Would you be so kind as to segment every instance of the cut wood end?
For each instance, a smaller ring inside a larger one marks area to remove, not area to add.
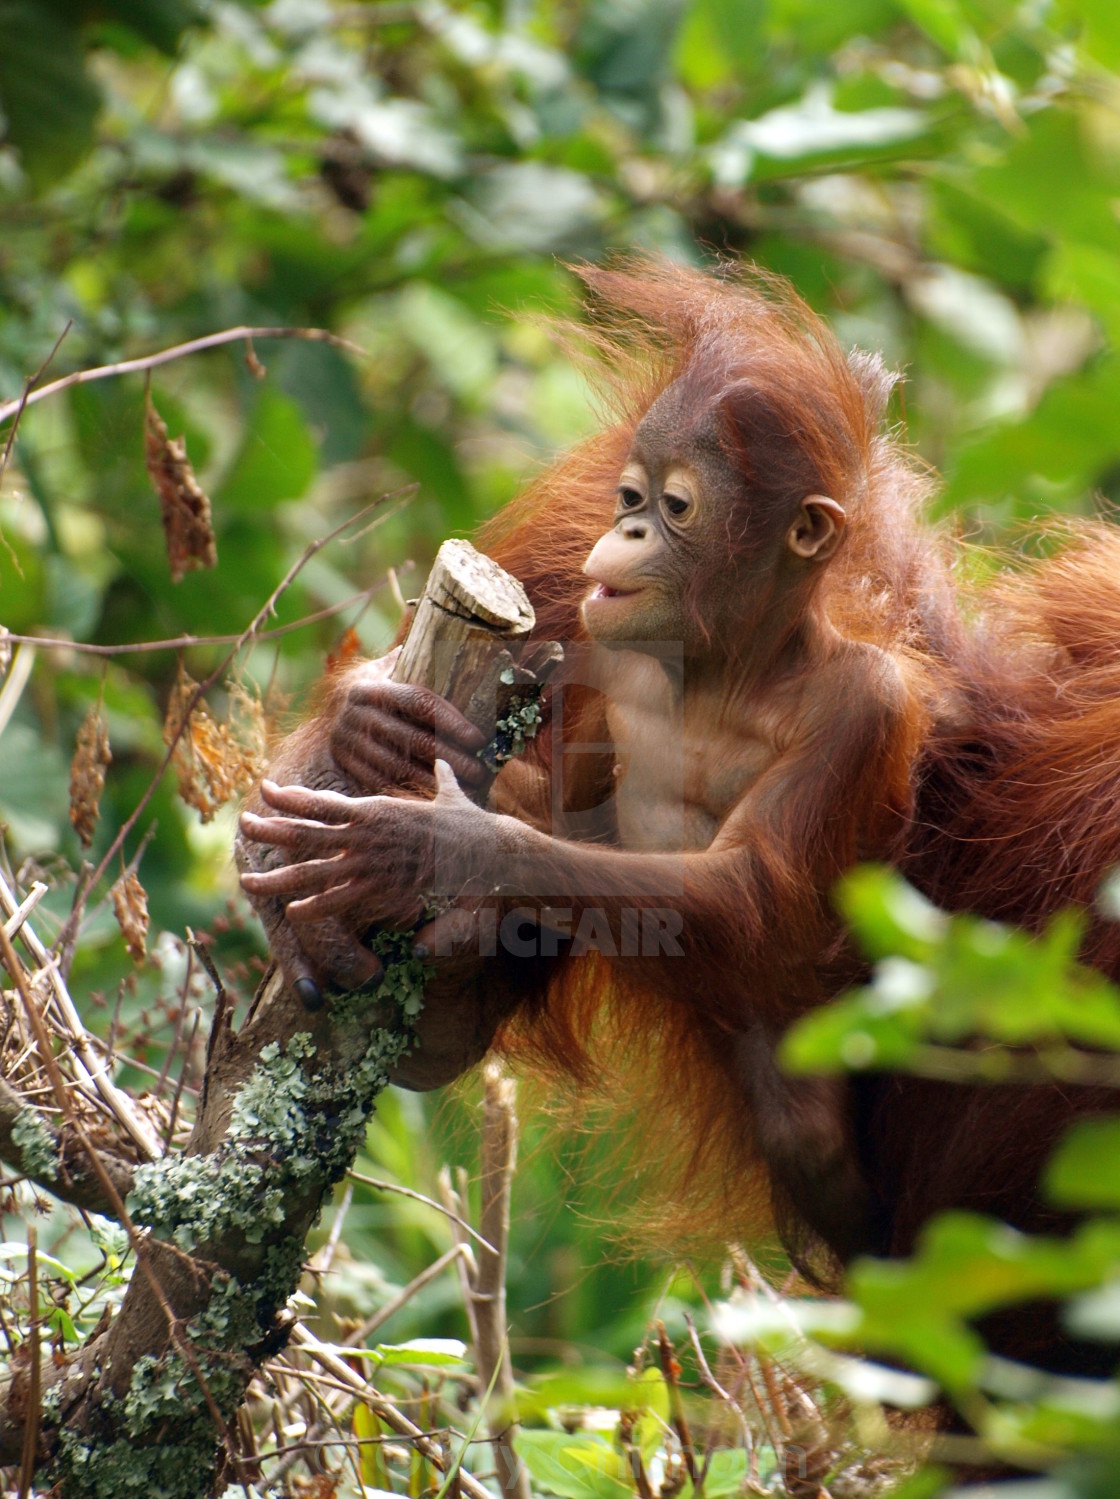
[[[470,616],[514,638],[529,634],[535,622],[535,614],[522,585],[488,556],[481,553],[466,539],[453,539],[444,542],[439,550],[425,591],[433,602],[453,612]]]

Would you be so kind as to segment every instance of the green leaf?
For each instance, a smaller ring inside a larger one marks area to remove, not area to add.
[[[518,1390],[517,1400],[518,1412],[522,1419],[545,1421],[551,1412],[568,1407],[593,1406],[614,1409],[633,1409],[640,1404],[641,1391],[622,1369],[598,1366],[556,1372],[534,1377],[527,1386]]]
[[[1044,1184],[1049,1197],[1062,1206],[1112,1210],[1120,1208],[1120,1117],[1081,1120],[1073,1126],[1062,1140],[1046,1169]]]
[[[1120,70],[1120,9],[1110,0],[1060,0],[1057,9],[1059,17],[1080,28],[1079,43],[1087,54],[1103,67],[1113,71]]]
[[[316,470],[316,449],[299,408],[294,401],[273,387],[265,386],[261,391],[251,416],[236,458],[221,482],[214,498],[218,507],[244,511],[268,507],[281,501],[300,497],[304,494]]]
[[[358,1357],[375,1356],[382,1364],[390,1366],[417,1366],[450,1367],[463,1365],[467,1345],[458,1339],[418,1338],[396,1345],[379,1344],[373,1349],[356,1349],[353,1354]]]
[[[192,0],[101,0],[100,4],[90,4],[89,9],[99,18],[109,18],[128,28],[160,50],[169,55],[174,53],[184,30],[202,21],[205,13],[202,5]]]
[[[516,1449],[528,1468],[535,1487],[565,1499],[620,1499],[633,1494],[633,1476],[622,1454],[601,1436],[589,1433],[523,1429],[518,1433]]]
[[[857,1347],[862,1344],[866,1323],[860,1309],[851,1302],[807,1297],[775,1297],[761,1293],[739,1293],[732,1302],[717,1304],[713,1316],[714,1327],[723,1343],[755,1346],[782,1360],[798,1361],[812,1345],[812,1353],[805,1366],[862,1404],[887,1402],[900,1408],[916,1409],[934,1400],[937,1388],[926,1378],[902,1370],[885,1368],[864,1358],[842,1355],[831,1350],[837,1347]]]
[[[1120,1047],[1120,991],[1094,970],[1077,962],[1085,921],[1079,912],[1058,913],[1043,933],[1035,935],[968,915],[944,917],[894,873],[875,868],[856,870],[840,886],[837,899],[861,945],[878,961],[870,984],[802,1017],[782,1041],[781,1061],[797,1072],[908,1066],[922,1039],[957,1045],[980,1035],[1013,1047],[1068,1039],[1085,1045]]]
[[[705,1454],[706,1474],[703,1490],[708,1499],[738,1499],[738,1496],[748,1491],[746,1485],[749,1465],[747,1452],[741,1447],[731,1449],[722,1448],[710,1454]],[[764,1480],[768,1475],[763,1471],[760,1475]]]
[[[933,509],[940,516],[957,506],[986,498],[1044,496],[1052,506],[1056,490],[1067,496],[1079,496],[1120,457],[1120,432],[1115,419],[1120,399],[1120,358],[1111,352],[1097,359],[1090,367],[1050,386],[1030,415],[1021,421],[988,428],[972,443],[962,447],[949,472],[944,490]]]
[[[497,372],[498,364],[496,339],[493,330],[469,312],[459,300],[433,286],[414,281],[400,296],[399,315],[402,335],[427,357],[437,378],[462,400],[471,405],[480,405]]]
[[[820,0],[768,0],[767,9],[768,30],[772,36],[795,50],[796,56],[808,58],[834,52],[849,38],[874,36],[897,23],[897,10],[890,0],[847,0],[844,5],[822,4]]]
[[[379,1419],[370,1408],[360,1401],[355,1404],[352,1420],[354,1435],[359,1442],[359,1460],[362,1484],[365,1491],[372,1489],[387,1493],[394,1493],[391,1478],[384,1460],[381,1441],[382,1431]]]
[[[101,39],[111,40],[116,23],[171,54],[183,29],[202,17],[199,8],[188,0],[110,0],[105,6],[80,3],[64,6],[44,0],[0,0],[0,108],[7,138],[18,151],[32,179],[40,185],[71,167],[92,145],[94,124],[101,105],[101,92],[85,70],[85,49],[92,33],[86,23],[100,23]]]
[[[59,16],[57,8],[38,0],[0,0],[0,105],[6,125],[7,139],[15,146],[32,178],[39,183],[71,166],[88,148],[101,94],[84,72],[82,46],[76,29]]]
[[[904,1068],[913,1060],[928,1022],[934,983],[929,971],[902,959],[887,959],[877,967],[874,984],[852,991],[847,997],[808,1012],[783,1037],[779,1050],[780,1065],[795,1073],[828,1073],[885,1068]]]
[[[899,11],[906,16],[952,58],[967,52],[974,56],[976,49],[976,37],[961,6],[954,0],[895,0]]]
[[[1096,245],[1076,242],[1063,242],[1054,248],[1040,269],[1041,291],[1056,301],[1077,301],[1090,309],[1100,320],[1113,343],[1120,344],[1120,263],[1115,252]]]
[[[755,75],[763,66],[766,56],[763,34],[767,6],[759,0],[696,0],[687,8],[678,41],[676,55],[678,70],[685,83],[701,90]]]
[[[44,622],[47,602],[46,558],[30,537],[19,535],[10,530],[0,540],[0,616],[6,628],[15,633],[32,633]]]
[[[66,1341],[75,1343],[80,1339],[72,1318],[62,1306],[56,1306],[51,1310],[47,1319],[48,1324],[56,1335],[60,1335]]]
[[[1069,1330],[1078,1336],[1105,1341],[1114,1341],[1120,1337],[1120,1277],[1109,1281],[1097,1289],[1071,1299],[1066,1306],[1063,1319]]]
[[[915,143],[929,127],[926,117],[917,110],[892,106],[845,112],[834,108],[829,87],[815,82],[798,101],[772,110],[755,119],[735,122],[709,151],[712,173],[721,186],[736,187],[753,178],[790,175],[823,161],[866,160],[879,154],[896,155],[900,146]]]
[[[838,885],[835,898],[840,910],[858,938],[862,949],[872,958],[900,955],[916,962],[926,961],[932,955],[948,930],[949,919],[921,894],[886,866],[862,865],[850,872]]]
[[[1114,156],[1101,150],[1093,137],[1091,117],[1085,112],[1055,108],[1036,112],[1025,123],[1025,130],[1006,153],[972,172],[971,189],[1023,229],[1040,233],[1051,243],[1061,240],[1096,244],[1115,253],[1120,249],[1120,227],[1110,204],[1120,187],[1120,165]]]
[[[891,1499],[940,1499],[949,1489],[953,1478],[948,1470],[938,1467],[923,1467],[919,1472],[911,1474],[896,1486],[892,1484],[890,1491]],[[1032,1499],[1057,1499],[1057,1496],[1046,1496],[1032,1493]]]
[[[977,1379],[983,1358],[983,1342],[967,1324],[987,1312],[1016,1303],[1064,1296],[1094,1288],[1115,1272],[1119,1244],[1117,1230],[1089,1223],[1069,1239],[1030,1238],[1001,1223],[962,1212],[944,1213],[923,1230],[916,1254],[908,1261],[859,1260],[849,1274],[847,1290],[864,1314],[855,1335],[863,1347],[901,1358],[913,1368],[927,1372],[951,1392],[964,1391]]]

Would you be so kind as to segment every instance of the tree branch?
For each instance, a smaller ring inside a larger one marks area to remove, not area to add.
[[[26,1103],[11,1085],[0,1078],[0,1159],[34,1183],[39,1188],[63,1202],[110,1217],[117,1217],[115,1208],[90,1163],[84,1147],[66,1130],[59,1130],[41,1111]],[[101,1151],[101,1164],[118,1198],[123,1200],[131,1189],[135,1166],[119,1157]]]
[[[256,327],[243,325],[207,335],[145,356],[74,372],[35,389],[26,389],[20,397],[0,405],[0,424],[18,415],[26,408],[74,386],[133,373],[145,372],[188,356],[240,341],[251,344],[255,340],[279,338],[325,343],[365,358],[367,353],[362,348],[324,329],[292,327]]]

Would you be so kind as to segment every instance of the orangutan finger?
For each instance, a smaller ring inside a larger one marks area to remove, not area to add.
[[[239,824],[242,834],[250,841],[288,848],[315,850],[320,847],[333,848],[344,848],[349,830],[347,826],[332,826],[293,817],[262,817],[245,809],[241,814]]]
[[[363,862],[345,853],[330,859],[314,859],[264,871],[245,871],[241,876],[241,886],[248,894],[269,897],[280,897],[305,894],[321,889],[332,888],[351,879],[362,867]]]

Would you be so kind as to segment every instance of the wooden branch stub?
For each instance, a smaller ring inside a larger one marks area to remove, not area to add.
[[[479,553],[468,541],[455,539],[441,545],[392,675],[396,681],[426,686],[457,706],[483,733],[493,732],[501,672],[514,664],[520,643],[530,634],[535,622],[534,611],[521,584],[486,555]]]

